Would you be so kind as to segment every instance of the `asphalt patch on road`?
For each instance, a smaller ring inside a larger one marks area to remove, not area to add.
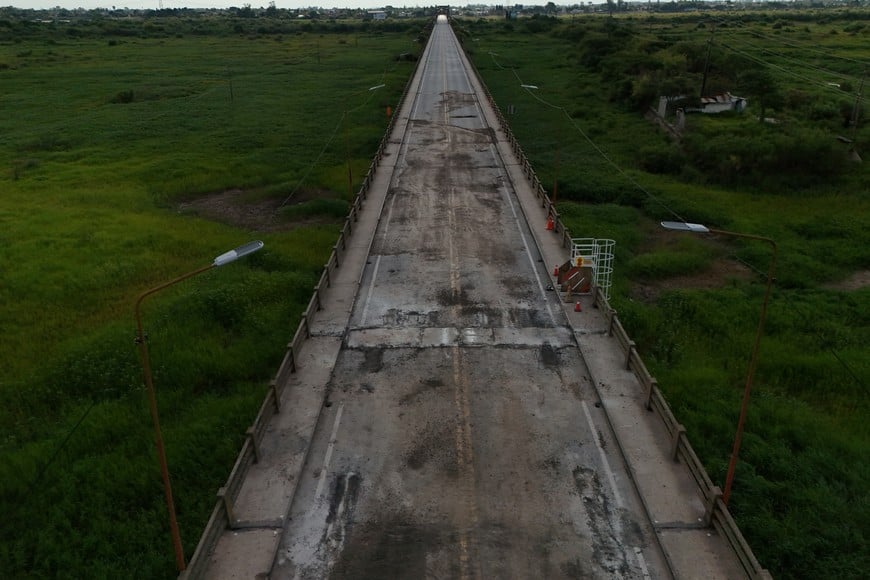
[[[500,279],[500,283],[510,297],[517,300],[531,300],[535,298],[536,294],[535,289],[531,286],[531,282],[527,277],[521,276],[508,276]]]
[[[426,395],[426,394],[434,392],[445,386],[445,384],[440,378],[430,378],[420,382],[416,388],[399,399],[399,406],[405,406],[417,402],[418,399]]]
[[[559,351],[547,342],[540,347],[540,359],[544,367],[552,369],[561,367],[561,360]]]
[[[415,522],[413,517],[399,514],[386,514],[377,520],[358,524],[350,532],[346,546],[330,575],[331,579],[376,580],[390,579],[403,580],[416,580],[427,577],[427,555],[438,546],[445,543],[445,532],[431,525],[422,525]]]
[[[383,367],[383,362],[384,348],[367,348],[363,349],[364,353],[364,360],[360,366],[360,370],[367,373],[377,373],[381,371]]]
[[[458,292],[456,292],[450,288],[443,288],[437,293],[436,298],[441,306],[445,307],[460,306],[471,306],[466,289],[462,289]]]
[[[597,472],[592,469],[577,466],[572,473],[576,487],[584,503],[589,518],[588,523],[591,533],[591,539],[595,563],[602,569],[611,574],[626,577],[631,576],[631,569],[624,550],[629,549],[625,542],[614,526],[615,521],[621,522],[621,514],[614,513],[610,500],[604,492]]]
[[[358,473],[338,473],[332,483],[332,490],[329,495],[329,511],[326,516],[326,524],[335,524],[338,518],[343,518],[349,521],[353,513],[359,493],[359,489],[362,479]]]
[[[472,304],[461,307],[460,314],[463,318],[468,318],[474,321],[486,321],[488,326],[503,326],[503,311],[499,309],[481,304]]]
[[[414,436],[410,449],[405,453],[404,458],[405,465],[409,468],[416,471],[422,469],[428,465],[452,479],[457,477],[459,472],[457,455],[455,443],[455,435],[457,423],[454,419],[437,423],[428,423]]]

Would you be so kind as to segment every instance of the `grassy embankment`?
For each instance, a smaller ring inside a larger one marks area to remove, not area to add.
[[[866,104],[856,133],[844,126],[860,82],[855,61],[870,62],[870,22],[829,12],[817,13],[742,14],[740,18],[692,15],[505,22],[463,21],[464,43],[501,108],[516,107],[509,122],[545,184],[553,184],[556,155],[559,151],[559,209],[573,235],[616,239],[616,274],[612,301],[716,483],[723,484],[771,252],[767,244],[662,232],[659,219],[685,219],[728,230],[769,236],[779,244],[777,280],[769,311],[730,507],[762,563],[778,578],[863,578],[869,565],[867,543],[870,418],[867,387],[870,377],[870,288],[855,281],[870,268],[870,124]],[[755,94],[746,113],[712,118],[688,117],[687,130],[679,146],[642,116],[642,111],[668,90],[698,91],[706,44],[716,23],[709,82],[718,90]],[[865,163],[846,162],[847,146],[834,139],[838,135],[854,137]],[[773,80],[762,88],[744,71],[759,68]],[[759,99],[767,100],[765,116],[779,118],[780,124],[759,123]],[[795,69],[796,59],[802,80],[780,69]],[[825,85],[837,79],[849,93]],[[538,85],[537,91],[522,90],[520,83]]]
[[[144,315],[183,542],[189,557],[253,418],[335,240],[347,203],[343,109],[351,109],[349,138],[354,174],[360,182],[386,126],[385,106],[394,105],[414,65],[394,60],[398,53],[420,52],[415,40],[424,23],[412,23],[402,32],[385,32],[373,26],[344,33],[304,33],[290,24],[277,27],[288,35],[262,33],[263,21],[153,19],[58,25],[0,22],[0,192],[0,512],[0,573],[1,577],[104,578],[164,578],[173,575],[174,564],[148,412],[134,342],[133,301],[140,292],[210,262],[214,256],[251,239],[263,239],[267,246],[258,254],[195,278],[146,301]],[[180,201],[230,189],[241,189],[221,223],[178,210]],[[263,231],[234,226],[232,215],[257,206]],[[387,86],[371,94],[365,89],[383,83]]]

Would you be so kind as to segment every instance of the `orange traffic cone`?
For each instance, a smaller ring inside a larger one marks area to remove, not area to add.
[[[580,312],[582,311],[581,304],[578,300],[575,304],[574,311],[576,312]]]
[[[546,230],[550,231],[555,229],[554,228],[554,221],[552,216],[548,214],[548,218],[546,224]]]

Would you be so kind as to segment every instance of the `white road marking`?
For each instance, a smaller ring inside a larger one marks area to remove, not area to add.
[[[603,469],[611,488],[617,508],[622,509],[624,505],[620,492],[617,488],[613,472],[610,466],[607,458],[598,436],[598,431],[595,427],[593,420],[586,401],[581,401],[581,405],[594,441],[599,454]]]
[[[381,260],[381,255],[378,255],[376,259],[375,266],[373,270],[372,275],[367,291],[366,298],[363,305],[363,309],[361,315],[360,326],[365,326],[371,299],[373,294],[373,289],[375,285],[379,267]],[[386,239],[388,232],[396,196],[397,195],[393,194],[383,228],[383,239]]]
[[[396,197],[395,192],[392,196],[388,210],[388,211],[384,225],[383,235],[382,237],[385,241],[388,233],[393,211],[393,208],[395,203]]]
[[[650,580],[651,576],[649,570],[642,552],[641,548],[637,547],[634,547],[634,553],[637,560],[643,576],[644,580]]]
[[[342,497],[333,519],[326,528],[325,537],[330,543],[333,550],[338,550],[342,547],[347,536],[346,532],[341,534],[338,543],[332,537],[332,532],[335,525],[339,524],[343,521],[343,517],[346,506],[346,500],[348,495],[348,491],[347,487],[350,480],[355,474],[351,472],[345,475],[345,491]]]
[[[557,325],[556,319],[551,307],[534,258],[530,250],[529,244],[523,231],[521,221],[512,200],[510,194],[502,182],[500,189],[504,199],[508,202],[522,242],[523,246],[542,298],[550,319],[553,325]],[[489,150],[491,156],[496,166],[501,168],[505,177],[507,177],[507,171],[495,147],[495,143],[490,143]],[[468,92],[476,96],[468,71],[462,65],[463,76],[464,76]],[[475,99],[475,108],[478,110],[479,116],[485,127],[489,126],[486,122],[486,117],[478,99]],[[459,58],[461,64],[461,58]]]
[[[365,324],[368,312],[379,267],[381,260],[381,255],[378,255],[376,259],[375,265],[369,285],[361,316],[360,326],[365,326]]]
[[[522,225],[515,207],[509,193],[503,184],[500,188],[504,198],[508,202],[520,235],[521,240],[533,274],[552,324],[556,326],[556,319],[550,306],[549,300],[540,277],[539,270],[536,266],[536,262],[533,257],[527,240],[522,230]],[[498,160],[495,153],[493,153],[496,163]]]
[[[314,502],[315,506],[318,504],[324,490],[327,477],[326,477],[333,452],[335,447],[337,434],[343,412],[344,403],[341,402],[338,408],[326,452],[317,487],[315,493]]]
[[[596,446],[598,450],[602,466],[612,491],[617,509],[621,510],[624,509],[624,503],[621,495],[616,485],[614,475],[600,441],[597,429],[594,426],[592,417],[587,404],[585,401],[581,401],[581,405]],[[633,547],[632,552],[642,573],[644,580],[650,580],[651,577],[644,557],[639,547]],[[614,528],[621,538],[623,535],[619,513],[613,521]]]

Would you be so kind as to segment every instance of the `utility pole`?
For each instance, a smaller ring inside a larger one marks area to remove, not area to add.
[[[648,6],[647,10],[648,14],[648,33],[651,33],[652,29],[652,15],[651,0],[648,0]]]
[[[705,59],[704,70],[701,88],[699,96],[701,98],[703,98],[705,94],[709,67],[709,61],[711,49],[713,38],[713,33],[708,41],[706,55]],[[714,30],[715,33],[715,27]]]
[[[866,77],[866,69],[862,78],[853,108],[852,115],[850,121],[852,132],[851,138],[853,143],[855,142],[857,130],[859,114],[859,106],[863,98],[863,90]]]

